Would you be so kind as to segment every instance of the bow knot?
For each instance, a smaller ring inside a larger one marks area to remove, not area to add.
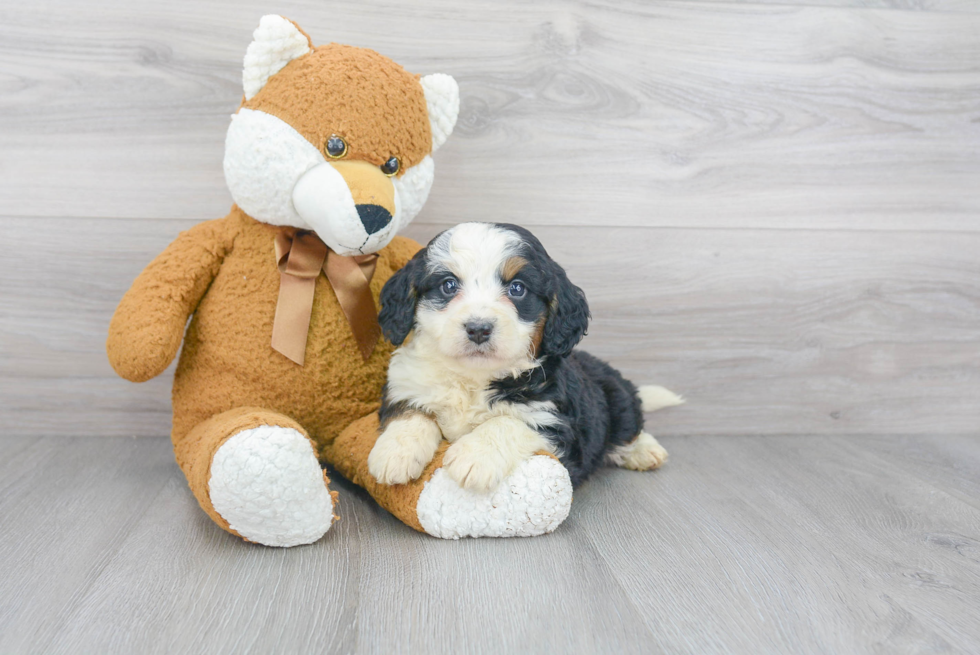
[[[369,285],[374,273],[378,255],[343,256],[333,252],[313,231],[284,227],[275,236],[275,250],[280,276],[280,287],[272,335],[272,348],[298,364],[303,366],[316,282],[322,269],[330,283],[350,326],[363,358],[368,360],[380,336],[377,312]]]

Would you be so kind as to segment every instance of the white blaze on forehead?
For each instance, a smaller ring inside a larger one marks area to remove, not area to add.
[[[488,284],[498,284],[500,270],[508,259],[518,254],[522,242],[518,235],[511,231],[489,223],[463,223],[445,232],[429,247],[428,258],[428,265],[430,272],[444,268],[456,275],[465,284],[474,282],[482,286]]]

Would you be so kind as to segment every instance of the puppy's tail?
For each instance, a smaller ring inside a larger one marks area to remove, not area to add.
[[[650,413],[668,407],[680,405],[686,402],[684,398],[661,386],[653,385],[643,385],[638,388],[638,394],[641,401],[641,405],[643,413]]]

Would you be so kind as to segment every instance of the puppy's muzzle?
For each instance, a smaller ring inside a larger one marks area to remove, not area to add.
[[[489,340],[494,329],[494,325],[491,321],[481,320],[473,320],[465,323],[464,328],[470,341],[478,345],[482,344]]]

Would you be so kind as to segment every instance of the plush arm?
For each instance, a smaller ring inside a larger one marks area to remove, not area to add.
[[[183,233],[146,267],[123,297],[110,322],[107,344],[107,352],[111,365],[120,376],[134,382],[144,382],[162,373],[177,354],[188,318],[192,314],[217,273],[233,239],[232,227],[228,218],[202,223]]]

